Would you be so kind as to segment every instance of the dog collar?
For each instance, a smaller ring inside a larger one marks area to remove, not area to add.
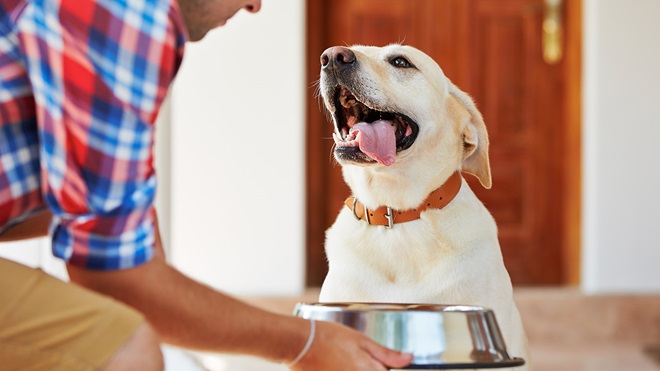
[[[364,220],[371,225],[380,225],[392,228],[394,224],[403,223],[419,219],[422,212],[428,209],[441,209],[451,202],[458,193],[461,187],[462,181],[461,173],[457,171],[441,186],[430,194],[417,208],[401,211],[393,209],[388,206],[382,206],[376,209],[368,209],[353,196],[346,199],[345,204],[353,213],[357,220]]]

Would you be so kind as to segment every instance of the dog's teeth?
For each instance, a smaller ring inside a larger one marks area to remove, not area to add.
[[[356,104],[358,102],[352,97],[343,100],[342,106],[347,109],[350,108]]]

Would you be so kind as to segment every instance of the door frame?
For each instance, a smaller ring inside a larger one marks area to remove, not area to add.
[[[565,214],[563,218],[564,228],[564,249],[563,254],[564,260],[565,284],[572,286],[579,286],[581,279],[581,241],[582,219],[581,215],[582,195],[582,157],[581,153],[582,131],[582,26],[583,19],[582,12],[582,0],[565,0],[564,16],[566,33],[565,54],[565,74],[566,78],[565,91],[566,96],[565,109],[566,130],[564,140],[566,152],[564,165],[565,177],[565,196],[563,200],[564,205],[563,209]]]

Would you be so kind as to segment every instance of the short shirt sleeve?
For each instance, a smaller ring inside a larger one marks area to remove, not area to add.
[[[186,36],[176,0],[65,0],[57,1],[35,0],[27,3],[16,23],[18,36],[35,99],[39,132],[42,196],[55,217],[52,227],[53,253],[70,264],[91,269],[111,270],[129,268],[145,263],[153,256],[154,236],[153,202],[156,190],[156,178],[153,163],[154,122],[171,83],[181,62]]]

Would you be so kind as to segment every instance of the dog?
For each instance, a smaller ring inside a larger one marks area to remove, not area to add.
[[[411,46],[393,44],[384,47],[360,46],[328,48],[321,56],[320,94],[334,124],[334,156],[352,193],[326,234],[325,246],[329,269],[320,291],[319,302],[367,302],[477,305],[493,309],[502,332],[509,354],[529,360],[526,338],[519,313],[514,302],[511,281],[503,262],[494,219],[463,179],[462,173],[474,174],[484,188],[491,188],[491,174],[488,153],[489,140],[485,123],[473,100],[446,77],[438,64],[426,54]],[[530,370],[528,361],[526,366],[515,370]]]

